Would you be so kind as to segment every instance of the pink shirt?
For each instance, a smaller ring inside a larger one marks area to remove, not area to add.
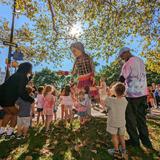
[[[56,97],[51,94],[47,94],[44,98],[44,108],[53,108],[55,104],[56,100]]]
[[[145,66],[142,60],[138,57],[132,57],[123,65],[122,69],[121,74],[125,79],[126,87],[126,96],[129,97],[133,98],[145,96],[147,95],[147,86],[146,75]]]
[[[43,108],[44,104],[44,96],[42,94],[38,94],[37,97],[37,108]]]
[[[73,105],[73,101],[71,96],[60,96],[60,100],[62,105],[72,106]]]

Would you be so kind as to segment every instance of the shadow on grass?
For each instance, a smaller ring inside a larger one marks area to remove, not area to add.
[[[26,156],[32,156],[33,160],[39,160],[37,159],[48,160],[105,160],[110,160],[112,159],[108,154],[106,150],[113,147],[111,143],[111,139],[110,135],[106,133],[106,118],[99,118],[95,118],[91,118],[93,119],[85,125],[80,128],[79,120],[74,120],[71,125],[62,123],[62,121],[56,123],[52,125],[52,130],[50,133],[46,134],[40,127],[36,127],[30,130],[30,135],[27,141],[8,140],[8,141],[4,140],[0,141],[0,158],[17,157],[12,159],[24,160]],[[130,159],[142,160],[143,159],[148,160],[153,160],[153,155],[146,152],[142,149],[132,148],[128,148],[129,154]],[[21,148],[21,145],[26,145],[26,149],[24,147],[22,153],[17,153],[21,150],[16,151],[18,152],[13,151],[17,148]],[[152,125],[156,125],[157,128],[157,124],[149,124]],[[149,122],[152,123],[154,122]]]

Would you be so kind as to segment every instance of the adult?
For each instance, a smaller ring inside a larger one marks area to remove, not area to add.
[[[28,95],[28,93],[26,90],[26,86],[30,80],[31,79],[32,71],[32,66],[30,63],[26,62],[21,64],[20,64],[18,69],[17,72],[12,75],[0,88],[0,94],[1,92],[0,101],[0,105],[4,108],[5,114],[3,121],[1,131],[0,129],[0,134],[3,134],[5,130],[4,130],[7,124],[10,122],[10,127],[7,131],[7,135],[9,136],[12,135],[15,125],[16,127],[17,114],[18,110],[15,106],[15,104],[16,100],[20,97],[24,100],[33,103],[34,101],[34,99]]]
[[[148,148],[152,148],[152,146],[151,142],[149,138],[148,129],[146,123],[146,119],[147,97],[147,86],[146,75],[145,66],[143,62],[140,58],[137,57],[132,55],[129,48],[125,47],[120,50],[119,55],[120,58],[125,61],[124,65],[123,65],[120,77],[120,81],[126,84],[126,96],[128,101],[128,105],[126,111],[126,127],[130,138],[127,142],[127,144],[131,144],[130,145],[139,147],[140,145],[140,139],[144,146]]]
[[[78,42],[71,44],[71,47],[70,47],[73,54],[75,58],[75,62],[74,64],[73,71],[70,73],[73,75],[78,75],[78,87],[79,89],[83,89],[88,86],[90,87],[92,85],[92,81],[94,74],[94,69],[93,65],[92,60],[89,55],[85,53],[84,45],[80,42]],[[64,75],[68,75],[69,73],[70,72],[59,71],[58,74]]]

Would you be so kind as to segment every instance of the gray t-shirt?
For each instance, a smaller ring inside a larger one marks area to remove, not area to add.
[[[18,116],[21,117],[29,117],[31,115],[31,111],[32,105],[31,103],[23,100],[24,99],[18,98],[17,102],[16,100],[16,105],[20,106],[19,107],[19,109]]]
[[[112,127],[124,127],[126,123],[125,119],[125,115],[126,109],[128,103],[125,97],[120,98],[120,99],[113,97],[106,97],[105,102],[106,100],[106,105],[108,113],[108,117],[107,124],[108,125]]]

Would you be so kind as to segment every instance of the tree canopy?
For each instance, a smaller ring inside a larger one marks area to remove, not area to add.
[[[47,85],[45,84],[53,85],[58,89],[59,89],[69,84],[69,80],[70,81],[72,77],[70,76],[58,76],[55,72],[50,70],[51,69],[45,68],[40,71],[35,73],[35,75],[33,79],[34,84],[37,86],[37,87]]]
[[[140,44],[143,48],[144,52],[142,54],[147,58],[148,68],[157,72],[158,69],[154,70],[152,66],[159,65],[154,61],[155,57],[152,50],[159,55],[158,46],[160,42],[159,38],[160,30],[159,31],[160,23],[160,5],[158,0],[149,1],[149,0],[128,1],[120,0],[38,0],[17,0],[16,9],[21,11],[16,17],[25,16],[30,19],[31,23],[29,24],[25,24],[15,30],[14,41],[18,43],[25,56],[25,58],[31,60],[36,63],[44,60],[53,62],[53,64],[58,65],[66,57],[70,58],[70,54],[69,47],[71,42],[78,40],[83,42],[88,50],[90,51],[93,57],[105,59],[108,63],[108,57],[116,53],[119,48],[131,42],[136,36],[141,36]],[[9,24],[8,20],[2,19],[0,21],[0,36],[4,39],[9,39],[10,29],[8,25]],[[78,22],[82,25],[82,31],[79,36],[70,34],[70,29]],[[5,3],[12,6],[12,1],[8,0],[0,0],[1,3]],[[160,60],[160,56],[156,57],[156,61]],[[128,37],[131,37],[129,41],[125,42]]]

